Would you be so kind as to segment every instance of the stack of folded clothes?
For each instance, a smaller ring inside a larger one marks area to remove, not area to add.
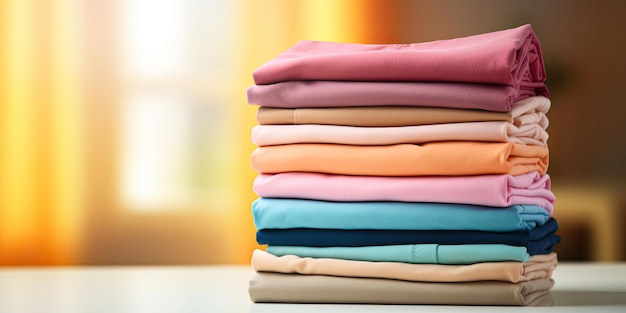
[[[268,248],[254,251],[251,264],[255,272],[248,291],[253,302],[499,305],[549,305],[549,291],[554,283],[551,277],[558,260],[553,248],[559,241],[556,219],[552,218],[554,199],[548,174],[547,117],[550,103],[540,45],[530,25],[468,37],[413,44],[379,45],[302,41],[254,71],[255,85],[247,89],[248,102],[259,106],[251,140],[259,147],[251,154],[252,167],[259,173],[253,187],[259,198],[251,206],[259,244]]]

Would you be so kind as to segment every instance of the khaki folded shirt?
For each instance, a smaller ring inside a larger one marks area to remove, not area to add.
[[[260,107],[257,112],[257,122],[262,125],[316,124],[373,127],[408,126],[468,122],[501,121],[509,122],[519,127],[532,124],[543,125],[547,128],[548,122],[546,115],[550,107],[550,103],[548,99],[541,97],[533,97],[520,102],[509,112],[495,112],[472,109],[460,109],[433,107],[389,106],[357,107],[302,108],[284,108]]]
[[[250,298],[253,302],[304,303],[344,303],[367,304],[421,304],[444,305],[553,305],[553,301],[549,294],[549,290],[553,287],[554,283],[553,279],[543,278],[517,283],[490,281],[455,283],[414,282],[390,279],[371,278],[340,277],[321,275],[307,275],[264,272],[255,272],[250,280],[248,289]]]

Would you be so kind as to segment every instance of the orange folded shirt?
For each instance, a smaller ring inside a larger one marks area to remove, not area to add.
[[[260,173],[313,172],[349,175],[402,176],[442,175],[447,176],[491,174],[506,174],[517,175],[537,171],[544,175],[547,171],[549,150],[545,147],[508,143],[458,142],[435,142],[421,145],[405,144],[382,146],[366,146],[327,144],[294,144],[258,147],[251,155],[251,164],[254,170]]]

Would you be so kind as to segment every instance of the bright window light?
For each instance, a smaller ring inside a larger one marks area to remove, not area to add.
[[[148,94],[129,97],[123,107],[123,142],[123,184],[124,198],[137,207],[147,208],[168,205],[179,202],[185,198],[185,182],[184,171],[180,168],[181,164],[185,164],[186,153],[189,149],[189,143],[185,139],[189,138],[185,106],[183,100],[179,98]]]
[[[203,0],[120,0],[122,12],[122,67],[124,96],[121,105],[122,148],[121,153],[121,197],[128,207],[138,210],[168,209],[193,206],[201,202],[215,204],[228,198],[231,192],[227,187],[230,139],[225,131],[228,127],[231,104],[226,102],[232,81],[235,64],[233,53],[233,35],[229,33],[235,12],[231,1]]]
[[[185,22],[186,12],[185,1],[165,0],[128,0],[121,2],[123,9],[123,25],[124,39],[123,43],[124,61],[123,66],[126,74],[132,78],[147,78],[150,79],[183,75],[185,58],[187,28],[188,24]]]

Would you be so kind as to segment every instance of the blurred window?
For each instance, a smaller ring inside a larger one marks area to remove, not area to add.
[[[122,86],[120,183],[122,199],[130,208],[141,210],[153,210],[188,207],[225,194],[223,179],[227,176],[229,145],[225,122],[232,119],[227,101],[234,75],[232,68],[234,64],[234,41],[229,36],[233,21],[234,5],[232,1],[205,0],[121,0],[121,60]]]

